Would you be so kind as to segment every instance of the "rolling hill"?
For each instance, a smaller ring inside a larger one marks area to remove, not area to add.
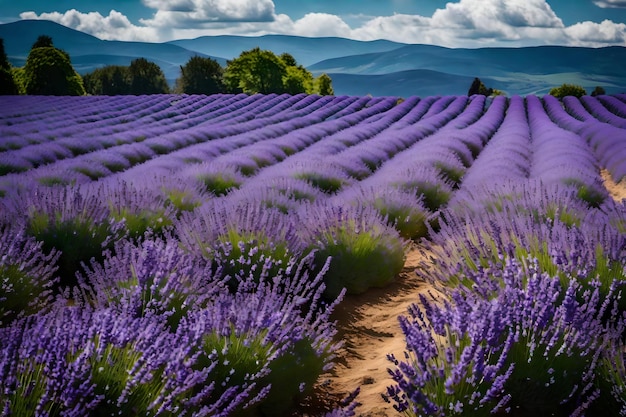
[[[180,69],[193,55],[210,56],[222,65],[242,52],[257,46],[279,53],[288,52],[315,74],[327,73],[331,75],[336,95],[408,95],[465,94],[474,77],[479,77],[489,87],[500,89],[510,95],[545,94],[553,87],[565,83],[580,84],[590,92],[595,86],[603,86],[608,93],[626,92],[626,76],[620,64],[626,61],[626,47],[580,48],[556,46],[508,48],[453,49],[428,45],[409,45],[382,40],[366,42],[337,38],[309,38],[293,36],[269,35],[258,37],[230,36],[213,36],[159,43],[106,41],[49,21],[25,20],[0,25],[0,38],[4,39],[5,49],[13,66],[23,66],[31,46],[39,35],[51,36],[56,46],[68,52],[77,71],[82,75],[104,65],[127,65],[135,58],[143,57],[158,64],[163,70],[170,85],[180,75]]]

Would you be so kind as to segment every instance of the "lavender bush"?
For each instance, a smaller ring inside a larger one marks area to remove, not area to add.
[[[478,415],[509,414],[517,416],[544,415],[582,415],[601,394],[598,377],[606,346],[620,341],[624,318],[613,307],[616,297],[614,291],[602,298],[597,281],[590,290],[583,290],[574,278],[564,290],[559,279],[540,273],[534,268],[523,267],[514,260],[506,263],[501,273],[482,269],[476,275],[496,275],[503,285],[494,299],[488,299],[458,291],[452,293],[451,302],[434,302],[421,295],[421,306],[413,305],[409,310],[410,318],[400,317],[400,323],[407,342],[406,360],[389,357],[396,367],[389,371],[396,384],[388,389],[387,398],[394,401],[395,408],[410,415]],[[603,319],[609,313],[612,324],[605,325]],[[484,283],[492,278],[479,278]]]
[[[0,225],[0,327],[5,326],[17,318],[33,314],[51,308],[52,300],[52,289],[56,284],[58,280],[55,276],[56,269],[55,265],[60,253],[53,251],[47,254],[42,249],[42,243],[26,236],[23,230],[5,225]]]
[[[303,252],[303,247],[296,234],[295,224],[291,218],[276,209],[258,204],[254,201],[229,200],[225,199],[211,202],[199,208],[192,213],[185,213],[176,223],[176,232],[181,242],[191,253],[204,258],[213,265],[214,272],[228,278],[228,285],[232,290],[236,290],[240,281],[251,277],[258,282],[265,277],[289,273]]]
[[[48,253],[54,250],[60,252],[56,263],[60,279],[59,284],[64,287],[76,285],[75,273],[80,270],[80,262],[89,262],[91,258],[102,259],[102,251],[122,236],[123,223],[112,218],[107,208],[96,196],[87,194],[76,187],[55,187],[53,188],[38,188],[29,192],[18,193],[7,204],[7,210],[2,213],[4,224],[16,223],[25,229],[25,234],[43,243],[42,249]]]
[[[298,231],[307,251],[315,251],[318,268],[327,257],[331,257],[331,265],[325,277],[327,297],[334,298],[345,287],[350,295],[361,293],[372,287],[382,287],[393,281],[404,265],[404,242],[395,229],[387,224],[373,207],[340,206],[328,204],[304,205],[298,214],[301,220],[301,227]]]

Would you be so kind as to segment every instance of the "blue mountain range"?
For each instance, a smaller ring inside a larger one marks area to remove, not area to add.
[[[486,86],[501,90],[510,95],[545,94],[553,87],[566,83],[581,85],[590,92],[597,86],[602,86],[609,94],[626,92],[626,75],[622,65],[626,60],[626,47],[588,48],[556,46],[509,48],[458,49],[418,44],[405,44],[383,40],[365,42],[334,37],[313,38],[279,35],[269,35],[257,37],[231,36],[211,36],[161,43],[106,41],[50,21],[34,20],[23,20],[0,25],[0,38],[4,39],[6,53],[14,66],[23,66],[32,45],[40,34],[51,36],[56,46],[68,52],[75,68],[79,73],[84,74],[106,65],[128,65],[134,59],[142,57],[159,64],[171,85],[180,74],[180,67],[195,55],[212,57],[224,66],[228,60],[236,57],[243,51],[258,47],[270,50],[277,54],[288,52],[315,75],[326,73],[331,76],[335,93],[339,95],[362,95],[389,96],[466,94],[475,76],[479,77]]]

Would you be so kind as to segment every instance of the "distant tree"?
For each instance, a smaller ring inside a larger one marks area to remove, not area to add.
[[[130,78],[129,67],[125,66],[111,65],[96,69],[90,73],[83,75],[83,82],[87,93],[93,95],[124,95],[131,94],[131,82]]]
[[[26,89],[25,84],[26,86],[25,77],[25,72],[23,67],[12,67],[11,72],[16,85],[18,90],[18,94],[25,95],[26,93]]]
[[[481,95],[488,96],[492,95],[494,90],[491,88],[487,88],[483,83],[477,76],[473,81],[468,91],[468,96],[477,95]]]
[[[582,86],[564,83],[561,86],[553,88],[550,90],[549,94],[560,99],[567,96],[574,96],[579,98],[587,94],[585,90]]]
[[[53,47],[53,40],[50,36],[46,35],[40,35],[32,46],[31,49],[33,49],[43,47]]]
[[[227,91],[232,93],[241,92],[249,94],[262,93],[262,94],[275,93],[282,93],[284,90],[283,79],[287,74],[287,66],[281,59],[272,52],[257,47],[241,53],[240,56],[228,62],[224,74],[224,81]]]
[[[314,79],[311,73],[302,66],[287,66],[285,75],[283,78],[283,89],[285,93],[296,95],[294,94],[305,93],[310,94],[314,93]]]
[[[139,58],[132,61],[129,67],[130,82],[131,86],[130,88],[131,94],[137,95],[152,94],[162,94],[169,93],[169,87],[165,78],[164,74],[158,65],[144,58]]]
[[[194,56],[188,60],[184,66],[181,66],[181,75],[176,81],[176,92],[188,94],[214,94],[224,92],[224,81],[223,83],[224,70],[216,60],[209,58]]]
[[[298,65],[297,61],[296,60],[291,54],[287,53],[282,53],[279,57],[285,64],[288,67],[297,67]]]
[[[591,95],[592,96],[594,97],[600,95],[605,95],[606,93],[606,92],[604,88],[600,86],[596,86]]]
[[[4,46],[4,40],[0,37],[0,95],[15,95],[19,94],[18,87],[14,79],[11,65],[6,54]]]
[[[317,85],[317,90],[320,95],[334,95],[334,90],[332,86],[332,82],[331,77],[324,73],[319,76],[316,81]]]
[[[24,70],[24,85],[26,94],[35,95],[84,95],[85,92],[80,75],[74,70],[68,53],[53,46],[45,46],[53,44],[51,38],[47,36],[40,36],[29,53]]]

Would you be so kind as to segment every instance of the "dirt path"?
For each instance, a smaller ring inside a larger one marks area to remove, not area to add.
[[[417,247],[408,252],[404,269],[395,283],[386,288],[369,290],[366,294],[346,297],[338,307],[334,316],[338,323],[339,336],[346,342],[340,352],[337,363],[331,374],[323,376],[328,384],[324,389],[337,397],[342,397],[360,387],[361,391],[357,400],[362,404],[357,409],[357,417],[388,417],[401,415],[393,409],[392,404],[385,403],[381,396],[393,382],[386,371],[392,365],[386,358],[387,354],[394,353],[398,358],[402,358],[405,346],[404,339],[398,323],[398,316],[407,314],[407,306],[418,301],[418,294],[427,292],[433,288],[416,276],[415,271],[425,257]],[[611,196],[618,202],[626,198],[626,178],[619,183],[615,183],[606,170],[602,170],[602,177]]]
[[[347,394],[359,387],[361,391],[357,400],[362,404],[357,410],[357,416],[372,417],[395,416],[399,415],[390,404],[386,403],[381,396],[393,382],[386,371],[392,365],[386,358],[387,354],[393,353],[401,359],[405,348],[404,337],[399,327],[398,316],[407,314],[407,306],[418,301],[418,294],[430,290],[429,285],[418,278],[414,271],[425,257],[418,249],[414,248],[408,252],[404,268],[396,282],[386,288],[369,290],[366,294],[346,297],[335,312],[335,318],[338,322],[339,335],[346,343],[339,353],[339,359],[331,375],[327,376],[330,392]]]
[[[622,179],[619,183],[616,183],[611,177],[608,171],[605,169],[601,171],[601,175],[604,181],[605,186],[612,197],[614,199],[617,201],[621,201],[622,199],[626,199],[626,178]]]

